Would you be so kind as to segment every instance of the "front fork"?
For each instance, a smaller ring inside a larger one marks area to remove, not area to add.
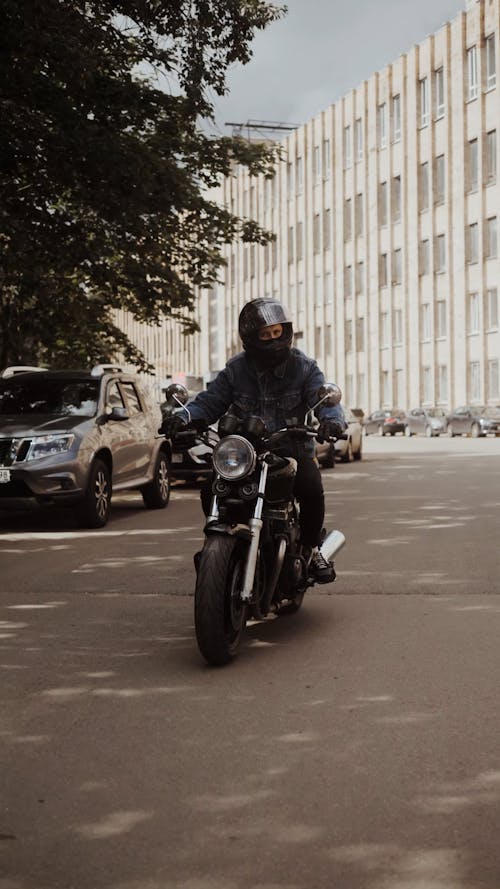
[[[263,526],[262,515],[264,500],[264,494],[267,480],[268,468],[267,462],[263,461],[261,465],[261,470],[256,504],[253,517],[249,520],[248,525],[250,533],[250,541],[248,549],[240,598],[246,603],[250,602],[252,598],[260,540],[261,531]],[[216,496],[212,501],[210,514],[206,523],[217,522],[219,518],[219,511]]]

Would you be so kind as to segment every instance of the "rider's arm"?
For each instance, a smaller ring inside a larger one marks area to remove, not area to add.
[[[219,419],[228,409],[234,399],[233,394],[233,388],[227,368],[219,372],[216,378],[208,384],[207,389],[201,392],[191,401],[186,406],[189,410],[193,420],[203,419],[209,423],[213,423]]]
[[[307,402],[311,406],[314,404],[319,388],[325,384],[325,378],[317,363],[314,359],[309,359],[309,366],[307,371],[304,389]],[[342,407],[339,404],[334,406],[322,405],[315,412],[319,420],[331,419],[340,423],[347,430],[347,425]]]

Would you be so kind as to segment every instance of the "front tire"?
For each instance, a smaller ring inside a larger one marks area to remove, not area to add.
[[[104,461],[97,459],[91,465],[87,487],[83,500],[76,507],[77,520],[80,526],[91,528],[100,528],[105,526],[108,521],[112,494],[112,483],[110,470]]]
[[[143,487],[141,491],[145,507],[149,509],[162,509],[166,507],[169,501],[171,484],[170,479],[170,470],[167,456],[164,451],[160,450],[156,459],[154,474],[152,481]]]
[[[234,537],[218,535],[207,538],[199,559],[195,592],[195,624],[196,636],[199,649],[208,664],[216,666],[226,665],[235,656],[246,621],[246,608],[239,596],[243,579],[245,551],[240,541]]]

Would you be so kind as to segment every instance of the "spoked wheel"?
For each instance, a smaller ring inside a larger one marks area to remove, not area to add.
[[[244,560],[245,550],[240,541],[233,537],[215,535],[207,539],[200,556],[195,593],[195,628],[198,648],[209,665],[225,665],[235,656],[246,621],[246,606],[242,602],[239,595],[243,578]]]
[[[82,527],[96,528],[104,527],[108,520],[112,493],[112,483],[110,469],[101,459],[95,459],[90,470],[87,488],[83,498],[76,508],[77,520]]]

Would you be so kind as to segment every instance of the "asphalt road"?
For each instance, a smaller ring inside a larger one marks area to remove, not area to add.
[[[369,439],[362,462],[324,472],[330,524],[343,529],[349,542],[337,559],[338,582],[310,594],[298,616],[250,625],[239,657],[228,669],[205,668],[194,645],[191,597],[194,575],[191,558],[201,539],[196,491],[176,490],[166,512],[145,512],[136,497],[119,498],[105,531],[81,533],[69,513],[0,514],[1,611],[0,615],[1,729],[0,889],[338,889],[500,889],[500,746],[499,742],[500,608],[500,441]]]

